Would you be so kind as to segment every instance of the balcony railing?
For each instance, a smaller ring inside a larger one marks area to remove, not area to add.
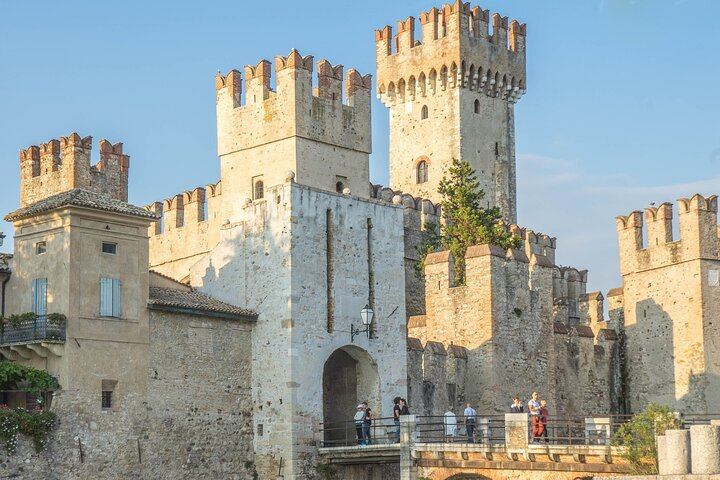
[[[41,316],[37,316],[32,320],[23,321],[14,326],[6,322],[0,326],[0,345],[18,344],[45,341],[57,341],[61,342],[65,341],[65,322],[60,324],[49,321],[46,314]]]

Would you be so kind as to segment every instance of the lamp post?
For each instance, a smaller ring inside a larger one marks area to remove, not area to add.
[[[361,333],[367,333],[369,339],[371,331],[370,328],[372,324],[374,313],[371,307],[367,303],[360,313],[361,319],[364,328],[362,329],[357,328],[351,323],[351,343],[353,343],[355,337]]]

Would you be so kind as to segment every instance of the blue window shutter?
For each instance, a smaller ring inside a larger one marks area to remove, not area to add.
[[[32,285],[32,311],[37,315],[43,316],[47,314],[47,278],[38,278],[33,280]]]
[[[120,317],[121,296],[120,291],[121,283],[119,279],[112,279],[112,310],[113,314],[112,316],[116,317]]]
[[[113,303],[112,294],[112,279],[108,278],[100,278],[100,316],[112,316],[113,313],[112,308]]]

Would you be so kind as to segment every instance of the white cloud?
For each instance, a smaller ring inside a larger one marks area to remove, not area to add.
[[[572,265],[581,269],[590,269],[588,289],[603,291],[621,285],[615,225],[615,216],[625,215],[634,210],[641,210],[653,202],[657,204],[666,201],[675,203],[676,199],[690,197],[696,193],[708,195],[720,192],[720,177],[706,179],[690,182],[652,186],[634,186],[624,174],[600,176],[595,172],[585,172],[577,162],[532,154],[518,154],[518,196],[519,224],[537,231],[542,231],[558,238],[556,257],[557,264]]]

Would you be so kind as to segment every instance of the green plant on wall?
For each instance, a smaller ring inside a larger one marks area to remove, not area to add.
[[[636,415],[628,422],[620,426],[613,436],[612,445],[624,447],[622,457],[629,463],[633,473],[641,475],[657,474],[657,453],[656,436],[663,435],[667,429],[679,428],[680,424],[668,407],[650,403],[642,413]]]
[[[521,238],[507,231],[501,221],[502,217],[499,207],[487,208],[482,207],[485,194],[480,188],[474,171],[466,161],[454,159],[447,175],[440,183],[438,190],[441,196],[442,223],[437,233],[436,226],[428,224],[425,228],[430,232],[427,239],[418,249],[419,259],[415,268],[416,274],[423,277],[425,260],[428,254],[439,249],[450,250],[454,259],[454,279],[456,285],[465,285],[464,257],[469,246],[481,244],[495,244],[505,249],[521,247]]]
[[[44,371],[36,369],[32,367],[20,365],[11,361],[0,361],[0,390],[21,390],[36,393],[44,392],[58,388],[59,386],[56,380],[51,375]]]

